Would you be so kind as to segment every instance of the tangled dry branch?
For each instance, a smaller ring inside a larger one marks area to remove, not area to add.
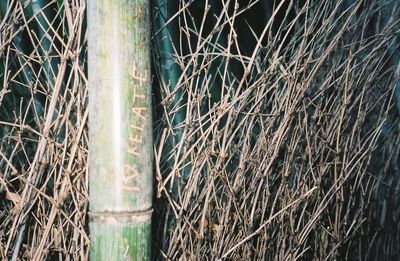
[[[60,1],[37,1],[33,3],[18,1],[9,1],[7,6],[2,6],[0,49],[1,57],[0,71],[2,83],[0,98],[0,253],[0,259],[19,260],[19,258],[34,260],[50,259],[54,258],[62,260],[87,260],[88,239],[86,226],[87,192],[87,121],[88,117],[85,61],[86,57],[85,18],[85,1],[74,1],[65,5]]]
[[[400,182],[399,157],[400,143],[399,106],[395,101],[400,97],[398,84],[400,12],[399,1],[326,1],[275,1],[265,22],[251,20],[269,1],[204,1],[182,1],[168,20],[171,31],[178,33],[169,36],[175,51],[172,57],[180,69],[180,75],[172,92],[170,79],[159,78],[163,93],[160,97],[156,156],[158,211],[159,220],[155,229],[163,240],[160,246],[162,257],[172,260],[219,259],[236,260],[391,260],[400,255],[399,194]],[[163,53],[155,56],[155,68],[161,71],[160,63]],[[161,47],[160,40],[155,42],[156,49]],[[182,113],[184,120],[177,119]],[[162,28],[154,31],[160,34]]]

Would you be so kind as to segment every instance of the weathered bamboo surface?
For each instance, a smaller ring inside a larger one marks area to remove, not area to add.
[[[96,260],[125,260],[128,256],[134,260],[144,260],[150,257],[150,227],[152,196],[152,128],[151,107],[149,6],[147,1],[89,1],[88,17],[89,43],[89,61],[88,66],[90,99],[89,104],[89,127],[90,177],[89,188],[90,196],[89,205],[90,211],[91,259]]]

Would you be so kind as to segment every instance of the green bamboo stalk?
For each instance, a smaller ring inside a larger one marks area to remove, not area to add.
[[[88,41],[89,55],[88,66],[90,99],[89,103],[90,169],[89,189],[90,197],[90,220],[89,224],[91,240],[90,255],[91,260],[150,260],[152,196],[152,136],[150,66],[150,43],[149,6],[146,0],[129,0],[125,1],[109,0],[88,0]]]
[[[155,48],[154,52],[155,56],[156,68],[157,75],[161,84],[168,87],[170,93],[174,93],[171,104],[168,109],[171,111],[176,110],[176,111],[169,120],[175,135],[168,137],[166,144],[168,153],[172,152],[174,147],[181,142],[183,129],[176,130],[176,127],[183,123],[186,117],[186,106],[182,99],[182,92],[177,85],[177,84],[182,73],[180,65],[174,60],[175,49],[179,44],[179,37],[177,34],[178,29],[176,24],[168,22],[176,10],[173,10],[172,6],[177,4],[167,0],[154,0],[152,12],[153,16],[153,28],[155,33],[154,38]],[[187,177],[190,170],[190,165],[188,164],[182,171],[180,174],[183,178]],[[173,194],[176,199],[178,194],[177,189],[178,181],[174,178],[173,183]],[[161,91],[162,99],[166,99],[168,94],[165,92]],[[174,162],[171,162],[170,167],[173,167]],[[160,90],[166,88],[160,86]]]
[[[179,64],[176,63],[173,57],[175,53],[174,45],[179,45],[178,38],[176,34],[177,29],[171,24],[167,24],[168,20],[172,17],[173,14],[168,6],[168,0],[156,0],[152,3],[154,4],[153,13],[154,17],[153,22],[154,31],[155,31],[156,62],[158,66],[155,67],[159,69],[158,74],[163,85],[169,87],[169,92],[177,92],[175,93],[171,107],[178,107],[182,94],[181,90],[176,90],[176,85],[180,77],[182,72]],[[172,120],[174,126],[175,126],[181,123],[185,120],[185,109],[183,108],[174,114],[174,118]],[[177,133],[178,141],[181,139],[182,133]],[[166,99],[166,95],[164,92],[162,99]]]

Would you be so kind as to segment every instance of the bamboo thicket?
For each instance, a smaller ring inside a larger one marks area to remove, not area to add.
[[[86,214],[88,198],[87,187],[87,124],[88,112],[87,107],[88,95],[86,85],[86,1],[49,1],[45,0],[25,1],[11,1],[1,0],[0,5],[0,232],[0,260],[72,260],[87,260],[88,241],[87,220]]]
[[[157,103],[156,154],[158,176],[155,227],[161,241],[155,254],[164,259],[173,260],[195,260],[199,258],[213,260],[396,260],[400,254],[399,192],[400,184],[400,107],[399,54],[400,4],[397,0],[321,1],[306,0],[268,1],[206,1],[180,1],[174,5],[166,27],[177,33],[171,45],[176,47],[171,55],[182,71],[173,91]],[[185,108],[185,120],[180,124],[171,124],[171,119],[178,115],[180,108]],[[166,93],[164,77],[157,87]],[[155,36],[154,48],[162,50]],[[162,68],[162,63],[154,59],[156,68]],[[182,134],[179,140],[175,139],[177,132]],[[174,138],[174,146],[168,146]],[[168,108],[179,103],[173,110]]]
[[[34,0],[30,1],[0,0],[0,260],[88,260],[90,244],[92,259],[145,259],[150,257],[149,240],[153,243],[152,258],[163,260],[399,260],[400,252],[400,78],[399,53],[400,4],[399,0],[241,0],[213,1],[209,0],[99,1]],[[150,238],[151,189],[143,189],[150,184],[152,174],[157,180],[153,230]],[[154,80],[153,88],[154,132],[150,128],[150,77]],[[148,30],[151,26],[153,70],[150,74]],[[90,38],[90,67],[87,61],[87,39]],[[153,174],[151,150],[154,146],[155,152]],[[148,3],[153,11],[149,18]],[[89,175],[91,201],[89,206]]]

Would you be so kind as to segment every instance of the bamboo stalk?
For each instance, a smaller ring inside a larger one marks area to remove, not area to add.
[[[165,99],[173,93],[168,111],[176,111],[171,118],[168,114],[171,126],[175,133],[173,138],[169,137],[166,143],[169,147],[166,151],[171,151],[182,139],[183,129],[175,128],[184,122],[186,117],[186,105],[182,101],[182,92],[177,83],[182,73],[180,65],[175,61],[173,56],[176,52],[179,36],[177,36],[178,26],[174,23],[169,21],[176,10],[172,7],[178,3],[167,2],[169,0],[155,0],[152,7],[154,35],[156,71],[161,85],[160,88],[163,100]],[[177,198],[177,188],[178,182],[173,174],[173,189],[175,198]],[[185,166],[179,176],[187,177],[190,167],[190,166]],[[172,164],[170,165],[171,169],[178,169]]]
[[[89,186],[90,198],[90,226],[91,241],[90,256],[92,260],[150,260],[151,219],[152,205],[152,145],[150,68],[149,17],[149,8],[148,1],[125,1],[89,0],[88,12],[89,82],[90,99],[89,103],[90,169],[90,182]]]

